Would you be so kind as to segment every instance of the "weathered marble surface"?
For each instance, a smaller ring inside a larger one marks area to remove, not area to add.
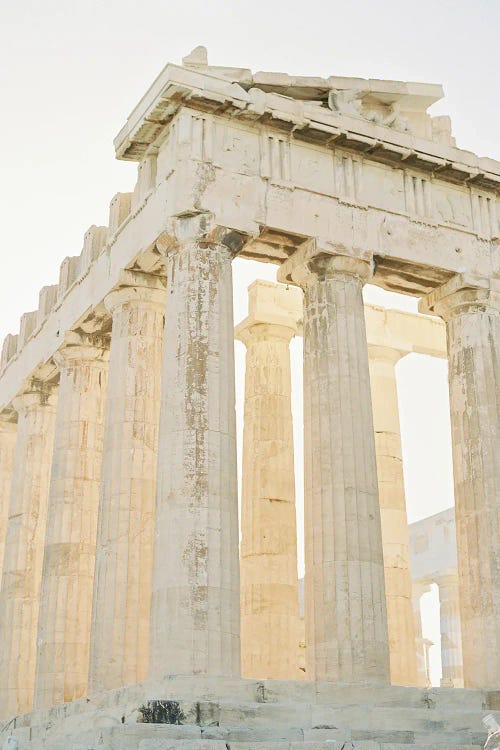
[[[312,244],[283,264],[282,277],[289,278],[304,288],[304,344],[305,556],[307,573],[305,594],[306,656],[307,671],[311,679],[384,682],[389,680],[389,660],[382,543],[366,331],[361,287],[371,275],[371,264],[343,256],[323,254]]]
[[[99,493],[101,474],[104,415],[107,389],[108,343],[106,337],[82,336],[69,336],[57,359],[61,372],[47,515],[47,524],[38,627],[34,704],[38,709],[81,697],[87,693],[90,637]]]
[[[500,687],[500,555],[498,545],[500,530],[500,452],[499,447],[500,423],[500,290],[495,282],[480,281],[460,274],[439,290],[429,295],[421,307],[440,315],[446,320],[448,345],[450,401],[455,488],[455,506],[465,687]]]
[[[46,492],[28,491],[35,452],[43,453],[34,471],[48,483],[48,452],[54,444],[38,637],[39,641],[35,703],[41,707],[86,693],[99,499],[105,418],[108,343],[112,315],[104,301],[122,285],[124,272],[167,276],[151,625],[151,675],[239,675],[239,602],[231,262],[237,254],[280,264],[279,279],[304,287],[307,559],[310,572],[307,600],[310,676],[382,684],[390,678],[384,583],[384,542],[380,520],[367,346],[361,287],[368,278],[384,288],[425,298],[422,309],[447,320],[457,513],[460,597],[464,630],[464,680],[467,685],[499,688],[500,612],[498,537],[500,465],[496,445],[500,433],[498,363],[500,270],[499,219],[500,164],[456,148],[447,119],[430,117],[427,108],[442,95],[439,86],[341,78],[307,78],[210,66],[200,49],[178,66],[168,65],[135,108],[115,142],[118,157],[139,162],[134,192],[113,197],[108,227],[91,226],[84,236],[83,251],[62,261],[58,284],[41,290],[38,309],[22,314],[18,335],[5,339],[0,362],[0,409],[2,420],[15,421],[17,400],[33,380],[46,388],[60,379],[55,436],[30,452],[18,427],[17,454],[26,456],[11,496],[40,514]],[[108,592],[123,600],[123,578],[110,572]],[[380,727],[365,728],[357,714],[349,719],[372,740]],[[115,521],[132,506],[121,491]],[[280,723],[271,710],[265,740],[278,739],[271,726]],[[109,680],[130,678],[114,663]],[[18,555],[13,554],[3,573],[17,570]],[[119,545],[123,566],[135,553]],[[284,741],[305,740],[302,718],[298,734]],[[30,675],[19,684],[30,699]],[[418,723],[414,735],[405,739],[419,745]],[[446,724],[440,723],[440,739],[446,740]],[[466,729],[452,739],[472,738]],[[399,495],[397,513],[401,522],[403,502]],[[220,683],[213,687],[217,698],[224,692]],[[228,712],[234,724],[242,711]],[[329,725],[330,708],[320,722]],[[123,438],[127,451],[138,448]],[[456,702],[470,693],[457,691]],[[123,608],[117,622],[128,620]]]
[[[0,694],[1,715],[7,716],[31,710],[33,703],[33,690],[35,675],[37,635],[49,489],[50,471],[55,431],[55,411],[57,400],[57,390],[35,380],[14,401],[18,419],[9,508],[9,522],[7,526],[0,598]]]
[[[305,673],[299,669],[298,656],[301,628],[299,610],[293,432],[291,404],[290,341],[297,332],[296,305],[302,302],[299,290],[256,281],[249,289],[249,316],[236,327],[235,336],[247,347],[246,362],[243,447],[240,572],[241,630],[241,668],[243,677],[283,679],[302,679]]]
[[[158,477],[151,615],[151,675],[169,674],[239,675],[240,670],[239,609],[238,518],[234,373],[234,333],[232,295],[232,251],[226,236],[206,240],[194,236],[167,257],[167,291],[158,456]]]
[[[103,747],[108,750],[227,750],[338,750],[347,745],[355,750],[429,750],[438,746],[442,749],[480,750],[486,736],[481,720],[485,710],[500,718],[497,695],[483,691],[381,687],[319,682],[233,680],[203,677],[169,677],[156,684],[141,683],[135,686],[96,694],[89,698],[19,717],[15,724],[0,732],[0,741],[10,735],[19,739],[20,750],[78,750]],[[172,724],[137,723],[153,714]],[[441,744],[435,743],[438,730]]]

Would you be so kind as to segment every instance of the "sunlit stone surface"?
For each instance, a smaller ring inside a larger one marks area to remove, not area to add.
[[[439,85],[338,77],[306,77],[209,65],[205,48],[198,47],[178,65],[168,64],[138,103],[115,140],[116,157],[139,163],[134,192],[114,195],[108,227],[92,225],[85,234],[82,253],[62,260],[58,283],[40,290],[38,309],[22,314],[18,334],[6,336],[0,358],[0,542],[5,546],[0,599],[0,737],[18,742],[21,750],[173,750],[326,749],[334,741],[364,750],[379,746],[456,747],[482,744],[481,712],[500,710],[499,403],[500,278],[499,225],[500,163],[457,148],[449,118],[427,112],[444,95]],[[365,282],[420,298],[420,310],[446,322],[456,506],[458,580],[441,579],[443,683],[455,688],[427,689],[428,659],[417,602],[430,583],[422,579],[410,590],[396,386],[397,357],[415,351],[443,357],[443,322],[363,307],[362,288]],[[237,256],[273,263],[284,286],[303,288],[306,590],[306,679],[265,680],[265,676],[294,677],[298,665],[292,448],[289,406],[288,344],[298,322],[269,323],[266,342],[247,330],[249,399],[257,370],[261,403],[247,404],[242,525],[243,653],[240,644],[240,591],[231,261]],[[461,625],[464,690],[461,685],[457,596]],[[270,440],[255,441],[255,430],[268,424]],[[276,499],[284,518],[269,514]],[[260,621],[249,636],[247,617]],[[261,364],[253,365],[257,340]]]

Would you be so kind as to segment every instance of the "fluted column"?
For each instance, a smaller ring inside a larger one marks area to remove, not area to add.
[[[294,281],[304,287],[304,398],[307,673],[319,680],[388,682],[389,678],[389,661],[382,544],[368,358],[362,292],[363,285],[371,273],[370,263],[349,257],[321,254],[312,243],[306,243],[281,269],[280,278]]]
[[[500,688],[500,449],[500,282],[474,279],[459,275],[426,298],[427,309],[445,318],[447,325],[450,400],[455,492],[455,505],[463,651],[464,683],[467,688]]]
[[[35,674],[37,630],[51,461],[53,449],[56,395],[54,389],[43,382],[34,380],[13,402],[18,415],[17,437],[15,451],[0,600],[0,715],[5,717],[29,711],[32,709]]]
[[[237,675],[240,669],[238,519],[235,429],[234,344],[232,297],[232,256],[241,239],[234,233],[220,231],[210,237],[188,240],[167,256],[167,289],[158,462],[158,476],[151,626],[151,675],[158,678],[167,673],[188,674]]]
[[[395,365],[404,354],[397,350],[383,346],[369,346],[370,375],[375,436],[379,497],[380,502],[388,628],[391,683],[398,685],[416,685],[417,676],[412,598],[412,586],[410,572],[409,533],[408,528],[403,474],[402,453]]]
[[[13,475],[14,458],[17,428],[16,423],[3,420],[0,414],[0,586],[1,584],[5,542],[8,522],[10,494]]]
[[[423,637],[422,631],[421,600],[422,595],[430,591],[430,583],[413,582],[412,587],[412,600],[414,623],[415,640],[414,649],[416,656],[416,664],[417,676],[416,685],[419,687],[430,687],[430,682],[428,673],[427,654],[426,641]]]
[[[292,319],[270,322],[272,318],[279,319],[280,310],[271,302],[267,316],[249,317],[236,328],[236,336],[247,346],[246,365],[242,479],[241,536],[241,665],[243,678],[299,679],[304,676],[298,665],[300,634],[297,561],[297,544],[290,361],[289,344],[297,329]],[[295,297],[297,290],[289,289],[289,297]],[[273,297],[282,290],[271,290]]]
[[[99,493],[101,470],[104,414],[108,363],[107,341],[104,337],[67,334],[67,344],[54,356],[61,371],[49,500],[38,635],[38,648],[35,693],[35,708],[41,708],[80,697],[87,692],[89,648]]]
[[[442,670],[441,687],[463,687],[463,673],[460,612],[458,575],[454,572],[441,577],[436,581],[439,590],[440,612],[441,652]]]
[[[106,689],[135,683],[147,677],[149,662],[149,636],[158,432],[161,389],[161,362],[165,301],[165,284],[163,279],[145,274],[128,274],[126,281],[130,285],[111,292],[105,299],[106,306],[112,314],[112,330],[97,543],[91,642],[89,686],[91,690]]]

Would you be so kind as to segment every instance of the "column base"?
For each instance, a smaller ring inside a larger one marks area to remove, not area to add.
[[[0,745],[10,736],[17,738],[20,750],[207,750],[312,750],[340,748],[348,741],[350,750],[403,750],[415,747],[421,750],[439,744],[440,749],[482,747],[487,736],[480,720],[484,713],[500,710],[500,695],[492,691],[438,688],[419,688],[292,681],[262,681],[222,678],[169,676],[161,680],[109,691],[17,717],[0,731]]]

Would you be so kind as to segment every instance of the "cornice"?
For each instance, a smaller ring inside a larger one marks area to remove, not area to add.
[[[151,147],[157,142],[167,125],[182,107],[250,122],[262,123],[287,133],[291,138],[327,146],[337,146],[364,153],[368,158],[397,166],[406,166],[439,175],[441,179],[454,183],[468,183],[500,193],[500,162],[444,143],[428,140],[365,119],[335,112],[319,104],[274,93],[267,93],[260,88],[249,88],[213,74],[169,64],[163,70],[134,109],[114,141],[117,159],[140,161]]]

